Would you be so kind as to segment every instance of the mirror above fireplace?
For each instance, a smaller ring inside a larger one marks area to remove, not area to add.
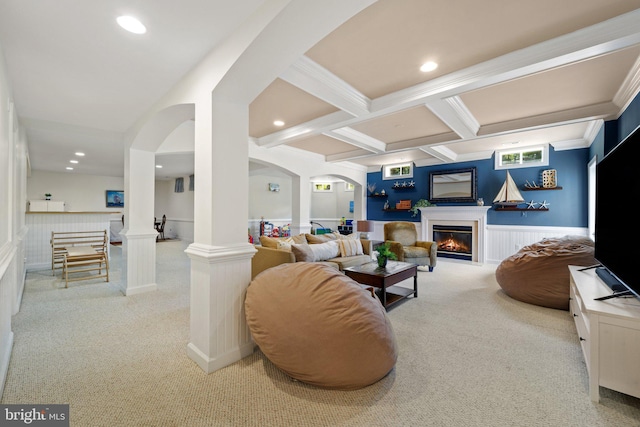
[[[429,172],[430,194],[429,202],[433,203],[445,203],[449,202],[462,203],[475,203],[477,199],[477,186],[476,167],[461,169]]]

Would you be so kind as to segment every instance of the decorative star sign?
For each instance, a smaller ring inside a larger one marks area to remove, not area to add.
[[[535,204],[536,206],[537,204],[539,203],[532,200],[531,201],[527,203],[527,209],[535,209]]]
[[[399,182],[396,181],[393,186],[395,188],[401,187],[400,186]]]
[[[411,181],[410,181],[408,185],[409,187],[413,187],[415,186],[415,182],[413,180]]]
[[[543,209],[548,208],[548,207],[550,203],[545,200],[540,204],[540,205],[539,209]]]

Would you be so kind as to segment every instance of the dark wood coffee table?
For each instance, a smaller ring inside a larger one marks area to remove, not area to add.
[[[381,300],[384,307],[388,310],[390,307],[411,295],[415,298],[418,298],[417,279],[417,265],[398,261],[388,261],[387,266],[383,268],[378,267],[377,263],[373,262],[357,266],[344,269],[345,274],[359,283],[375,287],[380,288]],[[414,278],[414,290],[398,286],[391,286],[412,277]]]

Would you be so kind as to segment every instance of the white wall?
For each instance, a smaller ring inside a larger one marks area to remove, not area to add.
[[[292,182],[291,178],[287,176],[259,175],[253,175],[249,177],[249,210],[248,217],[250,221],[255,220],[259,221],[261,217],[270,222],[290,222],[292,215]],[[275,192],[269,190],[270,183],[279,185],[279,191]]]
[[[166,238],[178,238],[185,241],[193,242],[194,202],[194,191],[189,191],[189,176],[184,176],[184,192],[178,193],[175,192],[175,179],[169,180],[155,181],[155,199],[154,214],[158,221],[166,214],[167,219],[164,234]]]
[[[18,112],[14,109],[10,84],[7,78],[3,52],[0,45],[0,396],[4,388],[14,337],[12,330],[12,316],[19,311],[24,285],[24,280],[26,271],[24,266],[26,229],[25,225],[26,187],[28,148],[25,134],[18,121]]]
[[[106,190],[117,190],[122,191],[124,187],[124,178],[78,174],[74,173],[37,171],[34,170],[27,181],[27,200],[43,200],[45,192],[52,194],[52,200],[64,201],[66,205],[64,210],[80,212],[93,211],[107,212],[111,211],[123,213],[123,208],[106,208]]]

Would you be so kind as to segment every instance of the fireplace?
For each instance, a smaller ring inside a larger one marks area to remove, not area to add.
[[[462,259],[483,264],[486,260],[486,254],[487,252],[486,243],[487,210],[492,206],[433,206],[429,207],[419,208],[421,212],[421,233],[422,240],[431,241],[437,241],[434,237],[434,227],[440,226],[449,229],[453,228],[459,231],[463,226],[470,230],[470,256],[465,253]]]
[[[437,246],[437,256],[471,261],[473,252],[473,227],[468,226],[433,225],[433,238]]]

